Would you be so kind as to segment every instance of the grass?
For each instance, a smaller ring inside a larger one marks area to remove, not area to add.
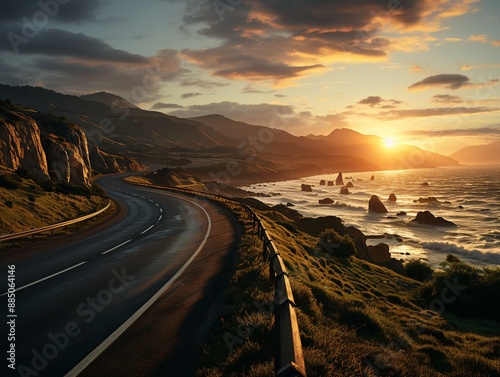
[[[499,323],[493,319],[483,320],[459,317],[445,310],[442,314],[430,309],[428,302],[422,301],[419,294],[423,283],[354,257],[335,257],[316,247],[318,239],[291,227],[280,214],[273,211],[257,211],[272,235],[289,272],[295,299],[308,377],[351,376],[435,376],[472,377],[500,375],[500,350]],[[256,300],[270,300],[270,288],[262,262],[260,242],[253,235],[249,224],[245,224],[247,233],[244,237],[240,254],[241,261],[237,268],[224,311],[210,338],[204,345],[198,376],[272,376],[272,332],[273,320],[255,311],[251,304]],[[224,333],[236,334],[239,324],[255,321],[259,330],[231,352],[224,344]]]
[[[63,194],[55,192],[46,192],[36,183],[31,179],[27,178],[23,178],[16,174],[5,169],[1,169],[0,174],[10,182],[15,182],[15,187],[5,188],[0,185],[0,234],[9,234],[53,224],[72,219],[91,213],[103,207],[108,203],[108,199],[96,195],[86,196],[71,194]]]

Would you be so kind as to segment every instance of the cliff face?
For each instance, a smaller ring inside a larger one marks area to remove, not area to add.
[[[144,169],[140,164],[133,160],[103,152],[97,147],[89,143],[82,129],[76,125],[64,119],[30,110],[21,109],[4,102],[0,101],[0,165],[13,169],[24,169],[39,181],[52,179],[62,183],[87,186],[91,185],[92,172],[107,173],[135,171]]]

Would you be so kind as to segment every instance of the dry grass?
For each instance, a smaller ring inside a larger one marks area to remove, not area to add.
[[[290,274],[295,298],[307,369],[309,377],[349,376],[443,376],[486,377],[500,375],[500,334],[498,322],[454,317],[445,312],[443,316],[429,309],[428,304],[419,301],[416,293],[421,283],[354,257],[344,258],[333,257],[316,249],[317,239],[292,227],[282,215],[271,212],[259,212],[274,238]],[[211,341],[206,344],[198,376],[272,376],[272,319],[258,318],[260,332],[252,336],[233,352],[229,352],[222,339],[224,332],[236,334],[237,326],[252,318],[252,301],[265,299],[270,293],[266,273],[262,268],[261,245],[255,237],[247,234],[242,243],[241,262],[237,269],[228,299],[229,303],[218,327],[213,329]]]
[[[65,195],[53,192],[46,192],[37,184],[33,180],[21,178],[15,174],[2,169],[1,174],[8,176],[10,180],[15,181],[18,185],[18,189],[7,189],[0,186],[0,234],[8,234],[45,226],[72,219],[88,214],[102,208],[108,203],[108,199],[97,196],[88,197],[77,195]]]

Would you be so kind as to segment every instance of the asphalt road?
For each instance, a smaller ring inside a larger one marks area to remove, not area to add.
[[[125,203],[127,215],[107,228],[66,245],[39,252],[26,253],[26,257],[12,255],[2,256],[0,293],[5,322],[4,329],[4,349],[0,374],[8,376],[58,376],[83,374],[96,376],[122,375],[164,375],[165,370],[170,370],[177,354],[188,354],[193,358],[198,332],[196,325],[190,337],[191,342],[182,341],[189,330],[186,319],[194,315],[199,323],[210,321],[211,311],[229,278],[235,255],[237,227],[229,212],[215,204],[183,195],[129,185],[114,177],[104,177],[99,182],[114,200]],[[7,297],[9,270],[10,265],[15,265],[15,317],[9,317]],[[141,349],[145,353],[140,357],[143,366],[126,365]],[[10,342],[15,345],[15,371],[9,368]],[[141,331],[134,336],[133,326],[147,326],[151,334]],[[192,366],[180,369],[176,375],[190,375]],[[158,338],[158,330],[171,335],[169,339]],[[162,352],[155,352],[154,348],[163,345]],[[16,340],[8,341],[9,330]],[[190,288],[183,292],[178,287]],[[183,328],[181,332],[172,327]],[[156,357],[148,359],[153,352]]]

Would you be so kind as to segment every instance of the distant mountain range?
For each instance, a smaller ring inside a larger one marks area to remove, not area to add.
[[[230,153],[231,159],[248,162],[257,156],[264,171],[266,163],[276,166],[275,172],[281,169],[292,169],[305,175],[308,171],[312,174],[340,171],[385,170],[459,165],[456,160],[409,145],[399,145],[388,149],[379,136],[365,135],[349,129],[335,129],[327,136],[295,136],[281,129],[276,129],[235,121],[218,114],[186,119],[170,116],[160,112],[141,109],[121,97],[103,92],[80,96],[66,95],[42,88],[26,86],[17,87],[0,84],[0,99],[9,99],[13,102],[45,113],[65,118],[81,127],[91,143],[113,154],[137,158],[142,164],[159,166],[168,154],[183,151],[199,152],[213,150],[218,152],[217,157],[224,160],[223,152]]]
[[[500,142],[489,143],[491,144],[482,145],[478,145],[465,147],[449,156],[463,164],[469,165],[470,164],[474,165],[479,164],[483,165],[486,164],[500,164]]]

